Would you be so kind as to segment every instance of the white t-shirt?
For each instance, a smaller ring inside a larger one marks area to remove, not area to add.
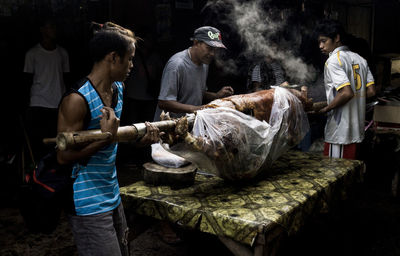
[[[337,91],[345,86],[350,86],[354,93],[354,97],[344,105],[329,112],[325,129],[325,141],[334,144],[342,144],[361,143],[364,137],[366,98],[367,87],[374,84],[374,79],[365,59],[355,53],[350,51],[345,45],[337,48],[329,54],[329,57],[325,64],[324,75],[325,90],[328,104],[333,100],[337,93]]]
[[[63,73],[66,73],[70,71],[69,66],[69,59],[67,51],[58,45],[55,50],[49,51],[45,49],[39,44],[37,44],[26,53],[25,58],[24,72],[33,74],[33,82],[31,90],[30,106],[34,106],[50,108],[57,108],[60,100],[65,91],[65,87],[63,77]]]

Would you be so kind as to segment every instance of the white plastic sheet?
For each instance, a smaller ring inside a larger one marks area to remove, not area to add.
[[[167,167],[174,168],[178,168],[188,164],[189,162],[187,161],[183,158],[177,155],[171,153],[166,150],[170,149],[168,144],[166,144],[155,143],[151,145],[152,150],[151,153],[152,159],[158,164]]]
[[[261,121],[233,109],[227,108],[214,108],[197,111],[195,122],[191,133],[196,139],[194,144],[180,143],[171,147],[170,151],[197,165],[200,170],[211,173],[228,180],[239,180],[252,178],[261,172],[266,171],[275,160],[290,148],[298,144],[309,130],[308,119],[298,98],[285,89],[277,87],[274,93],[274,99],[269,122]]]

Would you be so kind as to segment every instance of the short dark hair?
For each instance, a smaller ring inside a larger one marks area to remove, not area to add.
[[[133,47],[134,41],[130,38],[115,31],[104,30],[94,34],[93,38],[89,41],[90,56],[94,62],[98,62],[102,60],[105,56],[111,52],[115,51],[120,57],[124,57],[128,50]]]
[[[346,40],[347,36],[343,27],[337,20],[329,19],[324,19],[318,23],[315,29],[315,33],[317,37],[321,36],[325,36],[331,38],[333,41],[337,35],[340,35],[341,42],[344,43]]]

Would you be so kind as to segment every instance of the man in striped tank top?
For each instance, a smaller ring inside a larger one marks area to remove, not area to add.
[[[337,21],[331,20],[323,20],[316,28],[320,50],[324,54],[329,55],[324,68],[324,81],[328,105],[319,112],[328,114],[325,130],[325,147],[324,154],[332,157],[339,158],[358,159],[358,148],[364,137],[366,98],[371,97],[375,95],[375,89],[374,80],[366,60],[356,53],[350,51],[348,47],[344,45],[346,35],[343,28]]]
[[[116,25],[103,29],[94,35],[90,42],[90,53],[94,62],[91,72],[80,84],[78,88],[67,95],[63,98],[59,108],[58,121],[58,132],[67,132],[83,130],[98,129],[112,134],[112,138],[87,144],[82,148],[64,151],[58,151],[57,158],[60,164],[73,163],[72,178],[74,179],[73,186],[73,213],[70,217],[70,222],[79,254],[80,255],[129,255],[129,251],[127,238],[128,230],[120,196],[115,163],[118,143],[113,141],[117,133],[122,108],[123,82],[132,68],[132,59],[135,53],[135,38],[132,32]],[[151,144],[159,140],[159,130],[147,123],[147,133],[142,139],[141,144]]]

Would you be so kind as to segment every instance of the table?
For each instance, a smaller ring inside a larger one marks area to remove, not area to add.
[[[400,153],[400,128],[382,127],[376,127],[374,131],[375,135],[373,139],[375,149],[378,144],[383,144],[386,142],[381,142],[389,139],[391,146],[385,146],[385,149],[392,154],[392,159],[390,160],[389,169],[394,169],[394,174],[391,181],[391,189],[392,195],[396,198],[400,196],[400,163],[399,159]]]
[[[267,255],[274,254],[280,235],[291,235],[298,231],[308,217],[315,213],[327,211],[332,201],[343,199],[351,185],[357,182],[361,182],[365,171],[365,167],[362,161],[339,159],[331,159],[317,154],[289,151],[275,162],[264,178],[245,183],[230,183],[214,176],[209,175],[197,174],[194,185],[185,189],[173,190],[167,186],[149,186],[142,181],[120,188],[121,195],[126,211],[155,218],[161,220],[167,220],[185,227],[216,235],[235,255]]]

